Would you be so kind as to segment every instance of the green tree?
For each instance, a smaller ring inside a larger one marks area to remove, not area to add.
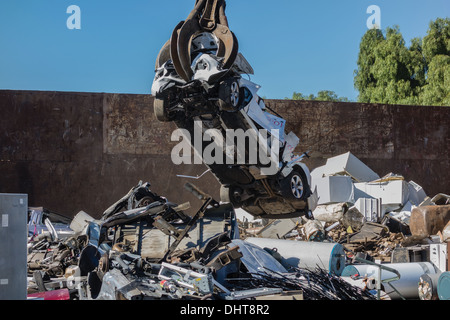
[[[375,29],[368,30],[361,41],[354,81],[355,88],[359,91],[358,101],[370,103],[403,104],[450,105],[450,19],[438,19],[430,23],[427,35],[424,39],[416,38],[412,39],[410,47],[407,47],[398,26],[386,29],[385,36],[382,31]]]
[[[376,60],[376,57],[374,48],[378,48],[378,44],[385,40],[384,36],[380,30],[376,29],[371,29],[366,32],[361,41],[360,46],[360,50],[357,62],[358,68],[355,72],[355,77],[354,79],[355,87],[359,92],[359,101],[364,102],[370,101],[371,93],[377,85],[377,80],[375,76],[373,66]]]
[[[304,100],[323,101],[346,102],[350,101],[349,100],[348,98],[344,97],[339,97],[334,91],[324,90],[323,90],[318,92],[316,97],[314,94],[306,95],[301,94],[303,93],[294,92],[292,96],[291,100]],[[288,99],[290,98],[285,98]]]
[[[428,68],[427,79],[427,83],[422,89],[420,96],[420,100],[421,104],[425,105],[429,105],[450,106],[450,55],[436,55],[431,61]]]
[[[443,19],[439,18],[430,23],[427,34],[423,40],[423,54],[424,58],[427,62],[427,67],[426,82],[422,88],[420,96],[420,103],[426,105],[435,105],[450,106],[450,18]]]
[[[429,28],[427,34],[423,40],[423,54],[426,61],[431,62],[435,56],[442,55],[450,55],[450,18],[438,18],[429,24]]]
[[[411,72],[413,68],[411,55],[412,51],[405,46],[405,42],[398,28],[387,28],[386,37],[380,34],[379,30],[373,29],[368,31],[369,37],[363,37],[360,53],[358,59],[358,69],[355,74],[355,86],[360,93],[359,98],[359,102],[386,103],[413,103],[417,100],[413,88]],[[419,45],[416,40],[415,45]],[[417,50],[413,52],[417,55]]]

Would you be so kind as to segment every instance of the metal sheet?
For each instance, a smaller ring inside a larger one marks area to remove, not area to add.
[[[28,197],[26,194],[0,194],[0,215],[1,219],[0,236],[0,300],[25,300],[27,293],[27,219]]]
[[[369,182],[380,178],[378,174],[376,173],[350,152],[345,153],[328,159],[326,165],[322,168],[325,175],[345,174],[350,176],[358,182]]]
[[[378,222],[382,219],[381,199],[361,198],[356,201],[355,206],[363,215],[364,216],[366,221],[371,222]]]
[[[264,227],[257,233],[258,237],[267,238],[272,238],[277,239],[281,238],[291,231],[295,228],[297,224],[295,220],[293,219],[277,219],[279,220],[274,220]]]
[[[239,246],[239,250],[244,256],[240,258],[242,262],[248,270],[252,273],[267,272],[268,270],[281,273],[287,273],[288,271],[272,256],[267,252],[258,246],[242,240],[238,239],[234,239],[231,244],[229,244],[230,247]]]
[[[246,241],[262,248],[267,248],[271,249],[276,248],[277,252],[282,256],[283,265],[287,265],[295,267],[315,269],[317,266],[338,276],[340,276],[345,266],[345,254],[342,245],[337,243],[311,242],[288,240],[255,238],[247,238]]]
[[[408,184],[403,180],[394,180],[390,181],[377,182],[365,183],[354,183],[355,189],[355,199],[364,198],[368,198],[381,199],[382,205],[382,214],[395,210],[402,208],[407,202],[409,198],[409,191]]]
[[[355,190],[352,181],[351,177],[347,176],[327,176],[325,177],[317,178],[313,178],[312,183],[313,183],[312,188],[313,189],[317,188],[317,192],[319,197],[318,204],[319,205],[348,202],[353,203],[355,202]]]

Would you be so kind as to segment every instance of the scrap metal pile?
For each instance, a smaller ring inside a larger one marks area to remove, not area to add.
[[[351,283],[370,289],[375,289],[378,283],[378,291],[384,293],[383,299],[420,299],[425,300],[448,299],[448,295],[442,293],[439,297],[438,288],[443,292],[448,292],[448,255],[450,239],[450,195],[438,194],[432,198],[428,197],[422,187],[412,181],[406,182],[403,176],[392,174],[380,177],[350,152],[328,159],[326,165],[312,170],[313,185],[318,195],[318,205],[313,212],[314,219],[308,220],[303,218],[279,220],[273,220],[257,226],[258,220],[249,220],[249,215],[244,216],[241,229],[249,241],[281,254],[283,261],[293,266],[312,267],[317,264],[334,272]],[[333,262],[333,256],[337,251],[344,257],[339,263]],[[380,268],[384,271],[381,280],[378,274]],[[329,260],[324,258],[329,254]],[[316,260],[311,255],[317,255]]]
[[[225,132],[230,129],[241,129],[255,133],[262,129],[272,132],[268,163],[206,164],[222,186],[220,203],[192,184],[186,184],[186,189],[204,202],[192,216],[185,212],[191,205],[173,203],[151,191],[149,183],[140,183],[105,211],[98,220],[83,211],[79,212],[70,223],[71,234],[63,234],[46,218],[45,233],[35,234],[37,220],[29,225],[30,235],[28,251],[28,298],[97,300],[138,299],[231,300],[279,299],[302,300],[449,299],[450,275],[447,264],[447,247],[450,237],[450,197],[442,194],[429,198],[418,184],[393,174],[381,177],[350,153],[328,159],[327,164],[310,172],[302,160],[307,154],[296,156],[292,153],[300,141],[293,133],[284,134],[285,120],[268,108],[257,94],[259,86],[242,78],[241,74],[252,74],[252,68],[239,52],[237,39],[228,27],[224,0],[197,0],[190,15],[175,27],[169,41],[163,46],[156,60],[156,73],[152,88],[155,116],[160,121],[171,121],[194,136],[194,121],[199,121],[204,128]],[[259,226],[240,217],[246,213],[263,221]],[[256,138],[259,144],[255,149],[268,150],[268,139],[265,144]],[[251,149],[243,151],[248,159]],[[273,164],[275,171],[267,171]]]
[[[192,129],[192,122],[198,120],[207,128],[214,128],[223,132],[229,129],[245,129],[254,133],[263,128],[273,133],[269,161],[252,165],[209,165],[221,184],[221,204],[191,184],[186,185],[187,189],[204,202],[195,215],[190,216],[185,213],[190,204],[177,205],[153,193],[147,184],[140,184],[104,212],[100,220],[94,219],[84,211],[76,215],[69,227],[76,233],[66,239],[60,239],[55,228],[46,220],[49,237],[31,237],[29,247],[29,294],[53,294],[56,288],[63,291],[62,296],[77,299],[220,299],[236,300],[275,297],[286,299],[373,299],[373,295],[365,294],[362,289],[343,283],[332,274],[324,273],[321,269],[304,271],[284,266],[266,250],[242,240],[235,215],[234,207],[242,207],[256,215],[270,217],[309,216],[313,195],[309,188],[311,180],[308,168],[301,162],[304,156],[293,156],[292,151],[299,142],[294,133],[284,134],[285,120],[269,111],[264,102],[256,93],[260,86],[242,78],[241,74],[253,74],[252,68],[238,50],[238,40],[228,26],[224,0],[197,0],[194,8],[186,19],[176,26],[169,40],[162,48],[156,60],[156,73],[151,92],[155,96],[154,111],[158,121],[173,121],[181,128]],[[255,150],[268,150],[268,145],[263,143]],[[273,164],[275,170],[269,173],[266,169]],[[290,187],[295,180],[295,188]]]
[[[150,191],[150,184],[141,182],[104,212],[101,219],[96,220],[81,210],[70,223],[71,234],[56,232],[50,221],[46,220],[47,231],[30,236],[28,250],[28,298],[97,300],[176,299],[217,300],[280,299],[324,299],[337,300],[344,299],[361,300],[374,299],[373,295],[357,287],[344,282],[337,277],[318,268],[314,270],[295,268],[286,268],[266,250],[242,240],[233,206],[228,203],[219,203],[193,185],[187,183],[186,188],[204,202],[196,214],[189,216],[183,212],[189,207],[189,203],[177,205]]]
[[[404,211],[376,211],[383,207],[355,208],[350,201],[320,204],[314,212],[315,220],[305,218],[270,220],[255,228],[261,220],[247,221],[241,209],[234,209],[230,203],[219,203],[190,183],[184,187],[204,203],[194,215],[188,215],[184,212],[191,204],[177,205],[151,191],[150,184],[141,182],[104,212],[98,221],[81,210],[70,223],[71,234],[59,225],[58,232],[49,220],[45,220],[46,232],[33,234],[35,220],[31,221],[28,258],[28,298],[98,300],[134,299],[233,300],[309,300],[444,299],[448,290],[447,251],[450,221],[449,196],[439,194],[431,199],[419,197],[421,204],[408,213]],[[342,172],[330,176],[351,178],[356,161]],[[410,192],[403,199],[408,202],[417,197],[417,193]],[[409,224],[398,218],[399,212],[410,217]],[[380,203],[385,198],[373,195],[370,199]],[[398,178],[385,182],[376,182],[380,185],[397,181],[407,182]],[[385,210],[392,210],[395,204],[386,202]],[[318,194],[325,199],[330,195],[322,191]],[[338,196],[354,195],[353,191]],[[356,159],[348,153],[346,159]],[[398,207],[404,208],[404,203],[398,203]],[[333,189],[342,192],[342,187]]]

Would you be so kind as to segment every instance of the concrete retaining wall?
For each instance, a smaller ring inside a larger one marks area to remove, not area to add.
[[[174,202],[190,201],[194,211],[201,203],[182,187],[187,181],[192,182],[218,198],[218,183],[210,173],[195,181],[176,177],[177,173],[197,176],[207,169],[204,165],[173,165],[169,155],[175,143],[170,141],[170,135],[176,127],[172,124],[157,122],[153,115],[153,98],[147,95],[26,91],[0,90],[0,105],[2,112],[0,119],[0,193],[28,193],[29,206],[43,206],[71,217],[82,209],[95,217],[100,217],[102,212],[141,180],[152,184],[152,190]],[[450,194],[449,152],[450,132],[450,107],[430,107],[278,100],[266,100],[267,104],[287,120],[287,131],[293,130],[302,140],[296,152],[311,150],[312,158],[305,161],[311,169],[324,164],[327,158],[350,151],[380,175],[392,172],[403,175],[421,185],[430,197],[440,192]]]

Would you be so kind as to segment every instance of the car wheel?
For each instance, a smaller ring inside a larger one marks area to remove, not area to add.
[[[165,122],[171,121],[172,120],[168,117],[166,109],[166,101],[162,99],[155,98],[154,103],[154,114],[158,121]]]
[[[138,201],[135,200],[133,204],[133,206],[134,208],[145,207],[154,202],[153,198],[152,198],[149,196],[145,196]]]
[[[295,170],[294,170],[285,178],[281,180],[281,189],[283,196],[290,200],[297,200],[299,201],[307,199],[308,190],[309,190],[307,182],[303,174]]]
[[[238,80],[234,79],[229,79],[221,83],[219,89],[219,107],[226,111],[237,111],[239,108],[241,100],[241,93],[240,86]]]

